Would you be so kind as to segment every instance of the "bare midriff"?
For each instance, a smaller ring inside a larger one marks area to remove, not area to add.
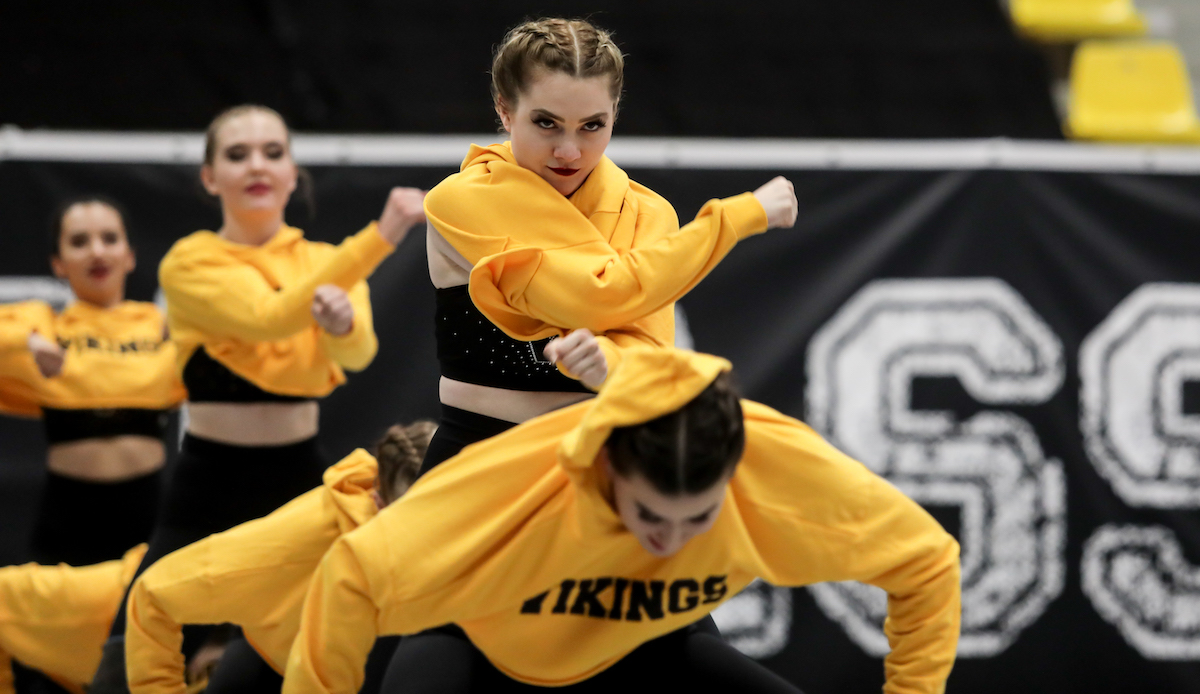
[[[439,384],[440,401],[445,405],[509,422],[520,423],[551,411],[594,397],[591,393],[565,392],[540,392],[520,391],[473,384],[442,377]]]
[[[98,438],[52,444],[48,447],[47,466],[49,470],[58,475],[88,482],[114,483],[148,475],[162,468],[165,460],[165,447],[161,440],[143,435],[122,435],[114,437]]]
[[[295,403],[227,403],[211,402],[187,403],[187,432],[198,437],[225,444],[241,446],[276,446],[296,443],[316,436],[319,426],[319,405],[315,400]]]
[[[521,391],[474,384],[442,377],[439,384],[439,400],[445,405],[509,422],[520,423],[546,413],[594,397],[591,393]],[[436,289],[458,286],[468,283],[471,264],[460,254],[429,224],[427,228],[427,257],[431,281]]]

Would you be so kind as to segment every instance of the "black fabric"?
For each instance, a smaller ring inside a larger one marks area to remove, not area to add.
[[[84,481],[48,472],[31,541],[31,555],[34,561],[43,564],[66,563],[77,567],[119,558],[129,549],[149,539],[154,526],[163,484],[163,472],[159,471],[124,481],[108,483]]]
[[[40,671],[25,666],[19,662],[14,660],[12,666],[16,694],[68,694],[67,690]]]
[[[427,449],[418,476],[423,475],[441,463],[457,454],[465,447],[496,435],[517,425],[514,423],[442,404],[439,423]]]
[[[269,665],[264,661],[244,637],[230,641],[210,677],[205,690],[206,694],[279,694],[284,679]]]
[[[205,694],[278,694],[284,678],[268,665],[243,637],[231,641],[209,679]],[[391,659],[401,639],[397,635],[378,638],[368,658],[363,686],[359,694],[378,694]]]
[[[800,690],[723,641],[709,616],[695,624],[646,642],[606,670],[587,680],[552,690],[582,694],[618,692],[745,692],[769,694],[799,694]],[[446,626],[404,638],[396,651],[384,680],[382,694],[451,694],[547,691],[547,688],[525,684],[512,679],[493,666],[458,627]]]
[[[515,340],[496,327],[474,304],[465,285],[436,289],[436,307],[435,330],[438,359],[442,376],[467,383],[521,391],[572,392],[592,393],[581,382],[563,375],[553,362],[545,360],[543,349],[552,338],[529,342]]]
[[[199,346],[190,356],[182,374],[182,380],[188,392],[188,401],[193,402],[305,402],[313,398],[278,394],[267,391],[234,373],[229,368],[212,358],[203,346]]]
[[[138,575],[160,557],[216,532],[221,532],[241,523],[264,516],[296,497],[320,485],[328,463],[315,437],[291,444],[279,446],[245,447],[219,443],[188,434],[184,437],[181,454],[165,497],[162,514],[151,538],[149,548],[138,570]],[[112,635],[124,634],[125,625],[124,600],[112,628]]]
[[[169,421],[169,413],[164,410],[136,408],[113,408],[61,409],[42,407],[43,424],[48,444],[64,443],[88,439],[113,437],[125,435],[139,435],[161,440],[165,434]]]

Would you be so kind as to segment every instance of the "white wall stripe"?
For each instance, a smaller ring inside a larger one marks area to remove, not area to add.
[[[1134,172],[1182,175],[1200,173],[1200,147],[1143,146],[998,139],[976,140],[913,140],[887,141],[617,137],[608,148],[609,157],[625,168],[811,170],[836,169],[865,170],[998,169],[1097,172]],[[9,125],[0,129],[0,160],[198,164],[202,155],[202,135],[195,133],[126,133],[24,130]],[[296,159],[306,165],[407,166],[458,166],[471,142],[486,143],[501,140],[499,133],[472,135],[343,135],[297,134],[294,139]]]

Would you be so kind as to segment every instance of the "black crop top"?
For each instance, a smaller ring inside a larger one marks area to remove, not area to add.
[[[45,435],[49,445],[98,438],[106,438],[125,435],[138,435],[162,440],[168,424],[168,412],[164,410],[135,408],[105,408],[63,409],[43,407],[42,412]]]
[[[436,289],[436,327],[437,354],[442,376],[467,383],[521,391],[593,393],[580,382],[563,375],[553,363],[544,359],[543,349],[551,338],[530,342],[515,340],[496,327],[480,312],[471,299],[466,285]]]
[[[264,402],[305,402],[313,399],[307,397],[283,395],[267,391],[234,373],[225,366],[211,357],[202,345],[194,351],[184,368],[182,378],[190,402],[224,402],[241,403]]]

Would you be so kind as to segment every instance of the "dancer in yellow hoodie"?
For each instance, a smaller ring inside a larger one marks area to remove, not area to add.
[[[184,660],[181,650],[184,624],[232,623],[241,627],[246,642],[234,641],[227,649],[208,684],[209,693],[234,689],[248,681],[273,681],[277,690],[300,619],[301,607],[313,570],[334,540],[374,517],[379,509],[403,495],[415,478],[435,425],[422,420],[406,427],[394,426],[377,446],[378,460],[360,448],[326,471],[323,485],[299,497],[269,515],[208,537],[161,558],[141,575],[130,590],[126,639],[126,661],[129,686],[134,694],[181,694],[185,691]]]
[[[98,196],[84,196],[65,201],[55,213],[49,239],[50,262],[55,275],[67,281],[76,299],[59,314],[42,300],[0,305],[0,412],[42,418],[47,444],[47,474],[30,547],[33,560],[43,564],[65,563],[80,566],[118,558],[132,546],[149,540],[159,502],[166,451],[163,440],[169,413],[186,396],[175,366],[175,345],[166,339],[164,318],[154,304],[125,300],[126,279],[137,263],[118,203]]]
[[[779,177],[753,192],[708,202],[693,221],[681,227],[675,211],[665,199],[633,180],[604,154],[611,136],[623,85],[623,55],[604,31],[583,20],[545,19],[517,26],[502,40],[491,65],[494,106],[511,142],[469,149],[459,172],[444,180],[426,196],[428,261],[437,301],[436,330],[442,416],[425,470],[466,446],[532,417],[590,397],[627,346],[671,346],[674,341],[674,302],[702,280],[741,239],[796,222],[797,203],[791,183]],[[559,336],[565,343],[547,343]]]
[[[336,246],[306,240],[300,230],[283,223],[287,204],[303,177],[292,156],[289,130],[278,113],[261,106],[240,106],[218,114],[208,129],[200,182],[221,202],[222,226],[216,231],[198,231],[176,242],[159,265],[160,282],[167,299],[169,328],[178,348],[178,363],[188,394],[187,434],[142,568],[184,545],[266,514],[319,483],[329,462],[318,446],[319,400],[345,380],[344,370],[362,370],[373,360],[377,346],[365,280],[423,217],[421,190],[394,188],[379,220]],[[125,622],[123,611],[114,621],[111,640],[94,682],[95,694],[125,693],[122,644]]]
[[[704,616],[758,577],[781,587],[857,579],[881,587],[890,595],[886,629],[893,649],[884,662],[887,694],[942,693],[954,659],[960,619],[958,545],[933,518],[896,488],[830,446],[805,425],[757,403],[738,400],[726,374],[730,363],[716,357],[668,349],[629,350],[596,399],[544,415],[470,448],[423,477],[403,500],[333,544],[313,578],[287,668],[283,694],[354,693],[359,688],[363,658],[377,634],[411,634],[453,621],[465,632],[456,649],[443,646],[452,633],[423,634],[401,644],[384,692],[529,690],[537,686],[579,686],[579,691],[632,689],[654,680],[699,691],[786,691],[786,684],[754,675],[761,668],[747,659],[740,664],[706,656],[708,635],[683,631],[676,645],[639,660],[638,647]],[[424,682],[421,666],[477,649],[483,655],[461,663],[457,682]],[[442,639],[415,658],[407,657],[425,639]]]

